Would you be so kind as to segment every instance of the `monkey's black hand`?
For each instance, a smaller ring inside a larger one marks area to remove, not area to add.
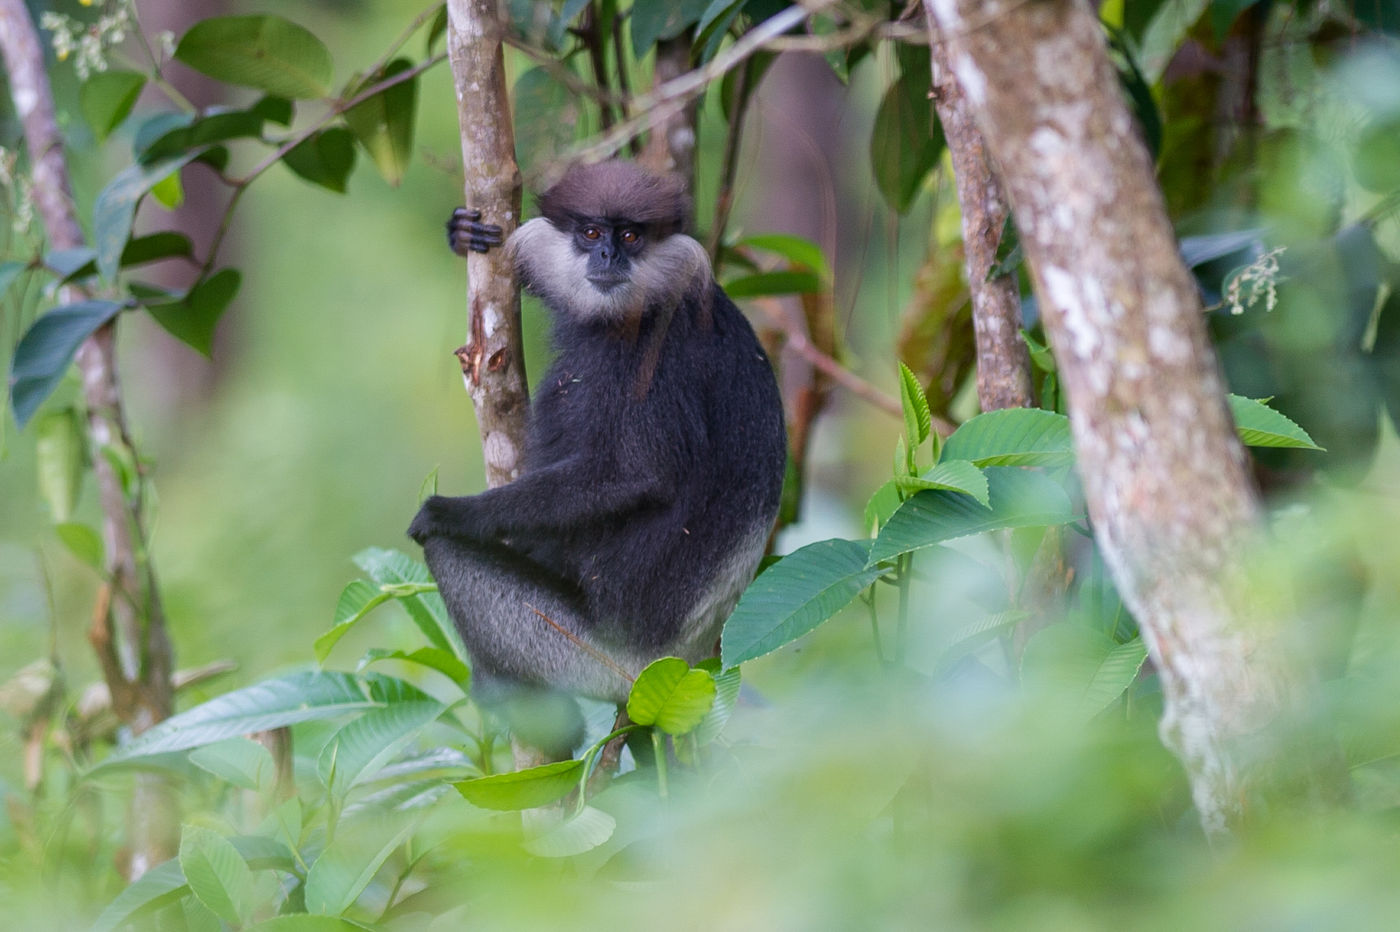
[[[479,210],[460,207],[455,209],[446,225],[448,241],[452,250],[459,255],[466,256],[471,252],[486,253],[492,246],[500,246],[503,242],[502,230],[500,226],[480,223],[482,214]]]
[[[454,497],[434,495],[424,501],[408,532],[410,537],[420,544],[432,537],[449,537],[467,540],[489,540],[495,536],[495,529],[486,517],[475,496]]]
[[[408,535],[421,546],[431,537],[444,535],[444,510],[439,503],[445,499],[441,496],[432,496],[423,502],[408,531]]]

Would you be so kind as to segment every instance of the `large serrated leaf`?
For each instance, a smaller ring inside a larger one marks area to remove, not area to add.
[[[721,649],[723,666],[729,668],[772,651],[811,631],[846,606],[862,590],[882,574],[881,568],[868,566],[869,542],[833,539],[808,545],[786,556],[763,573],[748,587],[722,631]]]
[[[305,885],[305,902],[308,913],[336,916],[346,910],[361,894],[390,855],[409,837],[416,823],[398,812],[378,818],[358,821],[354,831],[341,831],[320,854],[307,873]]]
[[[1286,416],[1260,401],[1230,394],[1227,398],[1240,440],[1248,446],[1265,447],[1297,448],[1323,451],[1302,428]]]
[[[715,698],[711,708],[695,731],[695,741],[702,746],[717,739],[724,729],[737,704],[741,686],[741,668],[735,667],[721,671],[721,665],[718,658],[712,658],[696,666],[710,672],[714,679],[716,690]]]
[[[554,858],[573,857],[595,849],[608,841],[616,829],[616,819],[608,813],[587,805],[582,810],[562,822],[552,825],[545,831],[527,838],[522,846],[526,851],[539,857]]]
[[[212,830],[195,825],[186,825],[183,829],[179,853],[179,864],[190,889],[203,904],[222,919],[235,925],[244,923],[251,908],[252,873],[237,850],[230,841]]]
[[[552,763],[517,772],[487,776],[454,784],[464,798],[477,807],[503,811],[530,809],[550,804],[568,794],[578,784],[583,772],[583,761],[571,760]]]
[[[417,80],[416,76],[390,86],[345,112],[344,119],[368,154],[385,180],[396,187],[400,183],[411,159],[417,96]],[[365,79],[356,92],[409,70],[414,66],[406,59],[395,59],[381,71]]]
[[[871,547],[869,557],[871,566],[905,553],[974,534],[1002,528],[1043,526],[1068,523],[1080,517],[1073,509],[1065,492],[1058,484],[1043,474],[1012,467],[989,467],[985,471],[989,487],[990,507],[983,506],[964,493],[941,491],[922,491],[907,501],[889,518]]]
[[[215,79],[238,85],[257,88],[280,97],[299,99],[323,97],[327,94],[332,71],[331,55],[325,45],[312,33],[291,21],[272,15],[211,17],[197,22],[181,39],[174,53],[176,59]]]
[[[227,693],[159,723],[128,744],[118,748],[94,770],[174,751],[181,751],[233,737],[312,720],[331,718],[356,710],[370,708],[382,704],[367,697],[360,679],[350,674],[331,672],[303,672],[264,681]]]
[[[909,449],[913,450],[927,440],[931,430],[931,413],[925,392],[914,373],[901,361],[899,365],[901,403],[905,424],[905,438]]]
[[[114,932],[128,923],[172,902],[190,892],[178,860],[172,859],[153,867],[126,888],[108,904],[90,928],[90,932]]]
[[[1076,713],[1087,719],[1102,711],[1119,698],[1135,679],[1147,656],[1146,646],[1140,637],[1121,645],[1101,631],[1070,623],[1058,623],[1039,631],[1027,642],[1022,661],[1022,677],[1029,687],[1047,689],[1075,703]]]
[[[895,481],[897,487],[906,492],[914,492],[926,490],[945,490],[966,493],[985,507],[990,507],[988,482],[984,472],[966,460],[944,458],[932,468],[915,477],[898,477]]]
[[[715,681],[708,671],[701,669],[692,669],[682,658],[666,657],[652,662],[639,674],[630,691],[627,703],[628,716],[635,724],[653,726],[668,734],[679,735],[688,733],[700,724],[713,705],[716,693]]]
[[[439,594],[434,591],[401,597],[399,602],[432,646],[452,652],[461,659],[467,660],[466,650]],[[354,561],[372,580],[382,585],[396,585],[406,583],[432,584],[433,580],[426,566],[399,551],[379,548],[368,548],[355,556]]]
[[[54,308],[36,319],[16,346],[11,362],[10,385],[11,404],[16,422],[22,429],[62,379],[82,342],[121,310],[121,305],[111,301],[91,300]]]
[[[233,785],[250,790],[265,789],[272,786],[276,778],[276,765],[270,751],[262,744],[245,737],[235,737],[193,750],[189,756],[191,763]]]
[[[444,711],[443,704],[424,695],[422,699],[394,702],[382,708],[372,709],[343,726],[323,748],[317,763],[318,774],[333,796],[341,797],[352,787],[363,780],[371,777],[421,731]]]
[[[960,426],[945,442],[943,458],[967,460],[978,466],[1057,466],[1072,463],[1074,456],[1071,433],[1068,418],[1054,412],[1031,408],[1007,408],[977,415]]]

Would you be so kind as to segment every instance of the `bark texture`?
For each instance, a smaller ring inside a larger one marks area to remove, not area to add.
[[[172,650],[146,544],[138,489],[128,497],[112,462],[101,450],[130,451],[114,351],[116,319],[100,328],[80,346],[75,359],[82,379],[89,441],[102,511],[106,578],[93,611],[90,637],[111,695],[113,712],[137,735],[167,717],[173,712]],[[33,194],[51,249],[70,249],[85,244],[72,199],[71,186],[38,34],[22,0],[0,0],[0,41],[15,109],[22,123],[31,165]],[[175,854],[179,834],[173,792],[160,775],[140,774],[135,780],[124,870],[131,880]],[[84,299],[87,295],[72,286],[59,289],[61,305]]]
[[[1289,663],[1278,636],[1278,621],[1250,608],[1238,573],[1243,549],[1259,523],[1260,510],[1224,398],[1224,386],[1207,336],[1196,288],[1181,260],[1147,151],[1135,132],[1093,12],[1083,0],[930,0],[948,57],[1009,194],[1069,403],[1079,468],[1097,538],[1122,596],[1138,618],[1168,698],[1161,729],[1164,740],[1184,763],[1203,825],[1212,835],[1228,830],[1256,807],[1265,783],[1292,767],[1283,737],[1308,698],[1309,679]],[[1325,763],[1308,777],[1313,792],[1337,776]]]
[[[1010,407],[1030,407],[1034,402],[1028,349],[1021,337],[1020,289],[1014,273],[988,278],[1009,211],[999,182],[988,159],[983,141],[964,93],[948,63],[946,47],[937,40],[933,10],[925,6],[931,41],[934,105],[940,120],[952,163],[960,206],[966,271],[973,312],[979,404],[983,412]]]
[[[481,210],[484,222],[500,225],[506,238],[519,226],[523,186],[517,164],[502,50],[506,18],[497,0],[448,0],[449,27],[447,40],[461,131],[466,206]],[[479,423],[488,486],[499,486],[517,477],[523,452],[528,401],[521,334],[519,293],[514,271],[505,249],[467,257],[469,330],[467,343],[456,351]]]

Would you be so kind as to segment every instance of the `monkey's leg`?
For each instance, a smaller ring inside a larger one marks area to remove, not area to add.
[[[489,702],[493,692],[507,692],[518,687],[549,688],[616,702],[625,701],[633,677],[640,668],[637,659],[619,655],[596,640],[581,595],[540,567],[504,547],[437,536],[424,541],[424,556],[474,663],[474,678],[482,691],[481,697]]]
[[[503,232],[500,226],[480,223],[482,214],[479,210],[462,207],[455,209],[446,225],[449,247],[459,255],[466,256],[469,252],[486,253],[492,246],[500,246],[503,242]]]

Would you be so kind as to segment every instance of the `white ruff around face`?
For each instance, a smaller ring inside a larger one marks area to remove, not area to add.
[[[534,218],[517,229],[506,245],[525,288],[557,310],[584,321],[619,322],[644,310],[648,306],[673,306],[690,293],[701,293],[712,277],[707,253],[697,240],[679,233],[647,246],[631,264],[631,280],[603,292],[586,279],[588,256],[575,247],[571,236],[559,230],[544,218]]]

